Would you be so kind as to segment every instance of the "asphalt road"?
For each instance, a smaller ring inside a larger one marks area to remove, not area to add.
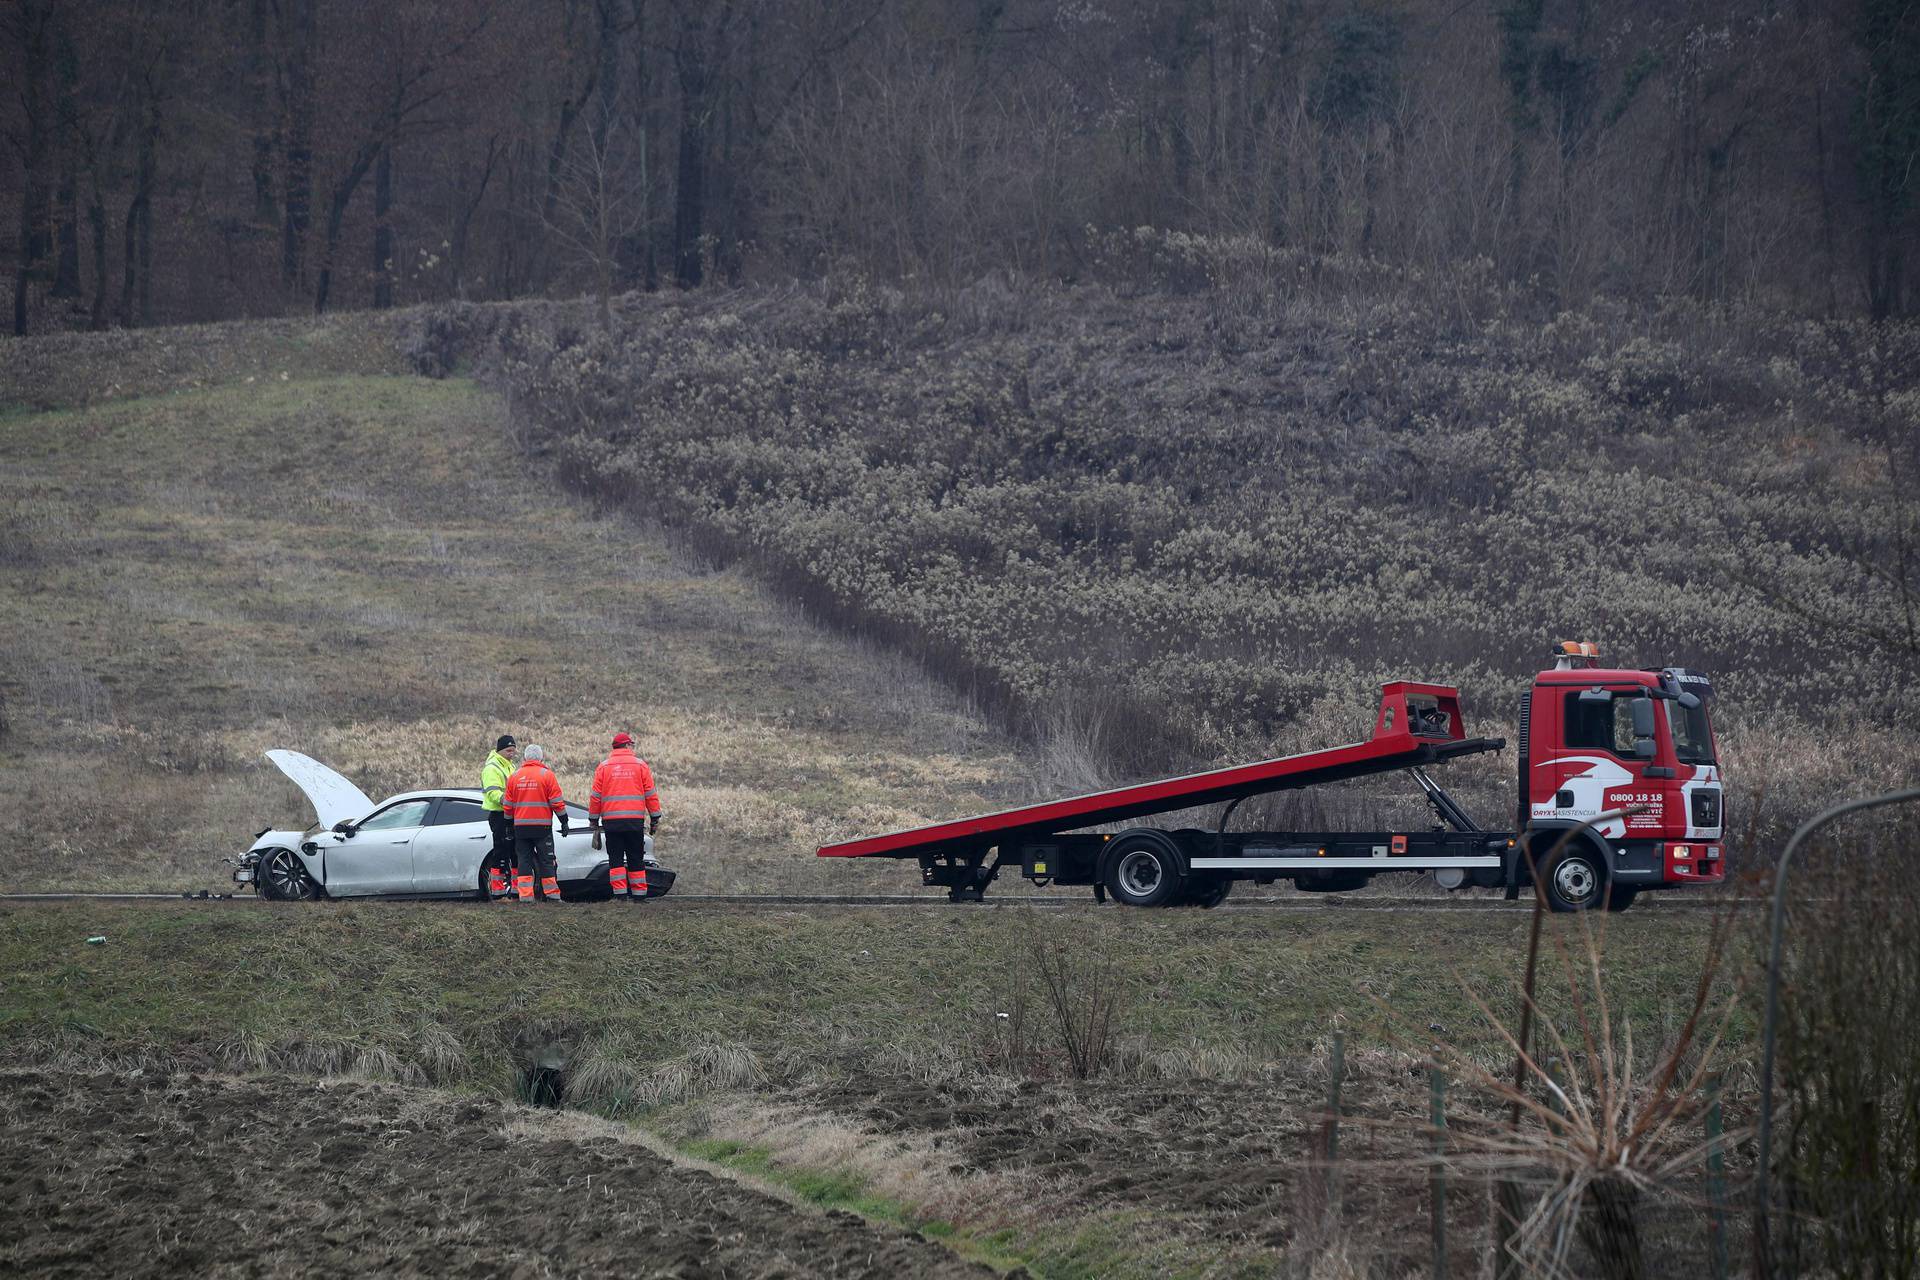
[[[1045,910],[1089,909],[1099,905],[1088,897],[990,897],[983,903],[952,904],[937,892],[924,895],[722,895],[674,894],[648,903],[649,910],[678,910],[816,907],[831,908],[1027,908]],[[1329,895],[1323,898],[1250,898],[1230,900],[1215,910],[1234,912],[1308,912],[1471,913],[1515,912],[1529,909],[1529,901],[1508,902],[1491,898],[1427,899]],[[201,903],[236,907],[269,904],[250,893],[225,897],[159,893],[0,893],[0,902],[29,904],[80,901],[112,901],[166,903]],[[1710,911],[1735,902],[1762,901],[1683,893],[1643,897],[1633,907],[1634,913]],[[435,905],[492,906],[474,901],[434,900]],[[568,905],[586,908],[600,904],[577,903]]]

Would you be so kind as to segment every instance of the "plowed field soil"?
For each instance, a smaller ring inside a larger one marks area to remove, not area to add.
[[[270,1082],[149,1073],[89,1075],[25,1069],[0,1079],[0,1273],[52,1276],[149,1275],[346,1275],[420,1273],[475,1276],[636,1275],[670,1277],[991,1276],[928,1241],[844,1214],[809,1211],[724,1178],[678,1165],[612,1133],[586,1135],[559,1117],[411,1088],[350,1082]]]

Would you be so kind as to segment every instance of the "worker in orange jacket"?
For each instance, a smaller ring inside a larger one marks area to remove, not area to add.
[[[645,857],[645,837],[658,829],[663,808],[650,766],[635,753],[632,735],[623,731],[613,736],[611,754],[597,767],[591,785],[588,810],[591,824],[605,829],[609,864],[609,885],[615,899],[623,897],[634,903],[644,903],[649,895]]]
[[[557,816],[562,837],[569,833],[569,819],[557,778],[545,763],[543,747],[530,744],[523,751],[523,764],[508,778],[503,795],[503,805],[513,824],[515,855],[514,887],[519,903],[535,901],[535,879],[538,875],[541,899],[561,902],[552,834],[553,819]]]

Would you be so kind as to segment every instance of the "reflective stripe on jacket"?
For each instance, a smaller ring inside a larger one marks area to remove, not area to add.
[[[556,777],[543,761],[529,761],[522,764],[507,781],[504,790],[504,807],[517,827],[551,827],[553,815],[564,812],[561,789]]]
[[[650,767],[629,748],[621,747],[615,749],[595,770],[589,798],[589,815],[591,819],[612,822],[643,819],[661,814],[662,806]]]
[[[483,793],[482,808],[488,811],[500,811],[503,807],[504,790],[507,782],[514,771],[513,763],[496,750],[490,754],[483,766],[481,774],[481,785]]]

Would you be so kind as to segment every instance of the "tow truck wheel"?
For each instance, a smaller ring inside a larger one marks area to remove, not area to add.
[[[1178,900],[1182,890],[1182,877],[1174,853],[1157,840],[1144,836],[1121,840],[1110,852],[1105,886],[1115,899],[1126,906],[1151,907],[1168,905]]]
[[[276,848],[268,851],[262,855],[256,867],[257,886],[262,896],[274,901],[304,901],[318,898],[319,890],[296,853],[287,848]]]
[[[1601,904],[1606,895],[1607,881],[1599,861],[1588,846],[1579,843],[1566,849],[1545,869],[1546,895],[1549,906],[1556,912],[1571,912],[1584,911]]]

